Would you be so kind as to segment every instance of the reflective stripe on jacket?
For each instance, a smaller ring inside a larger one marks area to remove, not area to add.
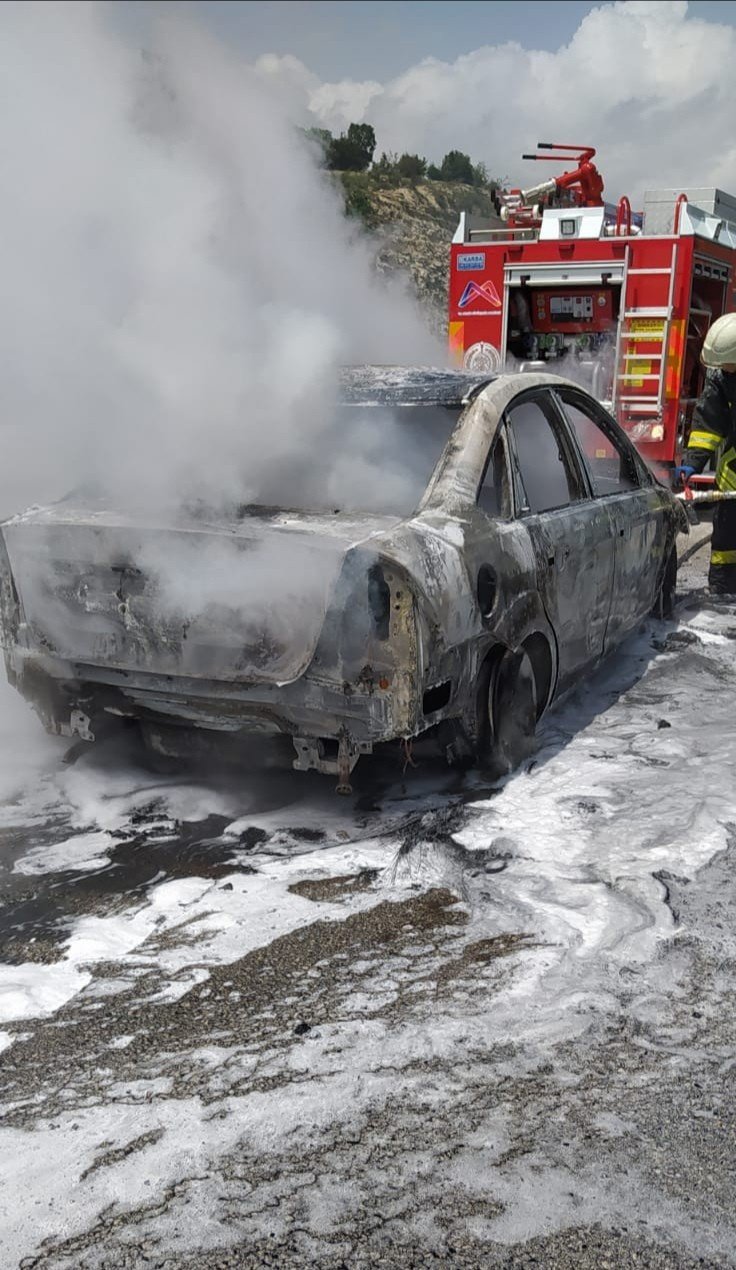
[[[736,491],[736,374],[715,370],[707,373],[704,389],[694,409],[691,430],[686,449],[683,454],[682,463],[693,468],[698,473],[702,472],[712,455],[725,443],[726,447],[718,463],[716,471],[716,485],[719,489]]]

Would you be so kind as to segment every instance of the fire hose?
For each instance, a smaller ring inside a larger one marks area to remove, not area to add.
[[[723,491],[715,490],[708,492],[694,492],[686,488],[684,491],[674,494],[677,499],[686,503],[711,503],[736,499],[736,491]]]

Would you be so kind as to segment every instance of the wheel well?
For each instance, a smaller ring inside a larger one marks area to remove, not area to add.
[[[537,693],[537,718],[541,717],[548,703],[552,686],[553,661],[549,644],[545,636],[536,631],[523,642],[522,647],[529,658],[534,673]]]
[[[477,682],[482,682],[485,673],[490,677],[510,649],[504,644],[500,643],[495,643],[490,645],[483,656],[480,660],[478,666]]]
[[[663,565],[657,581],[654,604],[652,612],[655,617],[661,619],[671,618],[674,606],[678,570],[677,541],[673,540],[664,553]]]
[[[473,701],[473,721],[475,725],[479,717],[486,708],[485,703],[481,700],[487,692],[497,668],[508,650],[507,646],[501,643],[493,643],[486,650],[483,656],[479,659],[475,682],[475,695]]]

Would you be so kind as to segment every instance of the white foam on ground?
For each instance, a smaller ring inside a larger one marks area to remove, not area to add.
[[[681,625],[700,642],[649,658],[651,630],[633,642],[543,728],[543,744],[534,767],[511,778],[492,798],[478,798],[457,838],[471,856],[464,865],[441,843],[430,843],[396,860],[396,844],[386,839],[345,842],[323,849],[246,856],[258,872],[160,883],[150,889],[144,902],[121,915],[79,918],[73,925],[62,965],[81,975],[98,959],[119,961],[122,976],[145,964],[160,967],[174,997],[182,984],[197,991],[209,964],[222,964],[318,919],[339,920],[380,900],[400,898],[443,882],[467,891],[470,923],[454,933],[458,944],[514,931],[532,936],[532,945],[476,974],[489,988],[468,1000],[466,987],[387,1018],[369,1017],[373,1008],[390,1001],[403,972],[398,958],[389,971],[348,986],[327,1023],[269,1054],[228,1051],[224,1089],[256,1072],[261,1081],[287,1071],[295,1078],[276,1092],[223,1100],[221,1117],[205,1122],[199,1102],[160,1101],[125,1110],[104,1105],[81,1112],[58,1119],[58,1128],[0,1136],[1,1158],[15,1162],[5,1205],[18,1255],[29,1255],[45,1235],[59,1230],[56,1212],[65,1211],[67,1231],[81,1230],[110,1202],[140,1203],[140,1177],[157,1179],[144,1198],[149,1202],[168,1179],[212,1172],[191,1202],[186,1196],[155,1221],[166,1248],[228,1241],[224,1183],[215,1162],[237,1140],[264,1154],[360,1114],[402,1093],[408,1100],[441,1098],[442,1089],[421,1075],[433,1058],[460,1066],[503,1041],[547,1049],[555,1040],[583,1034],[595,1019],[620,1009],[621,968],[654,966],[659,943],[674,933],[664,887],[652,874],[664,869],[689,878],[725,844],[725,823],[736,820],[736,796],[713,776],[736,761],[736,739],[731,725],[732,641],[727,637],[734,615],[711,613]],[[297,878],[350,874],[366,867],[382,871],[376,888],[318,904],[288,891]],[[507,1209],[493,1236],[503,1240],[554,1227],[559,1219],[542,1205],[537,1215],[528,1191],[497,1189]],[[119,1145],[152,1128],[164,1128],[160,1143],[80,1180],[104,1140]],[[505,871],[469,877],[474,854],[480,861],[489,847],[508,855]],[[71,1139],[68,1171],[44,1167],[62,1137]],[[24,1207],[17,1188],[29,1187],[45,1201],[40,1219]],[[316,1192],[310,1195],[310,1220],[328,1225],[333,1220]],[[76,783],[77,796],[88,807],[101,792],[85,778]],[[193,944],[170,941],[173,928],[184,922],[183,937],[203,936]],[[99,802],[109,809],[127,796],[120,790]],[[470,1156],[458,1163],[458,1181],[473,1164]],[[385,969],[385,952],[377,948],[377,970]],[[170,938],[158,948],[154,936],[166,931]],[[712,639],[699,641],[704,625]],[[254,823],[246,817],[232,830]]]
[[[257,874],[234,872],[214,882],[196,877],[163,882],[151,888],[143,904],[110,916],[85,915],[74,922],[64,948],[63,959],[53,964],[0,965],[0,1020],[7,1022],[50,1015],[89,983],[94,963],[116,961],[124,973],[127,966],[151,965],[178,979],[162,996],[180,996],[180,973],[191,964],[224,964],[320,918],[342,920],[350,913],[372,905],[383,898],[379,893],[363,892],[343,898],[339,903],[316,903],[288,890],[298,877],[317,872],[338,874],[387,863],[392,853],[387,843],[364,843],[361,849],[353,844],[300,858],[298,869],[287,858],[263,861]],[[184,923],[182,942],[145,948],[146,940],[172,932]],[[199,974],[189,984],[202,981]]]
[[[70,961],[66,960],[52,965],[34,962],[0,966],[0,1019],[4,1022],[33,1018],[46,1017],[54,1013],[91,981],[91,971],[80,968]]]
[[[1,713],[11,689],[0,679],[0,826],[45,824],[49,819],[58,817],[80,833],[131,830],[131,815],[158,803],[168,819],[196,820],[215,813],[234,820],[247,812],[251,797],[246,781],[237,791],[219,792],[204,784],[192,783],[190,778],[165,779],[135,762],[125,748],[116,749],[114,744],[89,749],[74,766],[66,767],[60,762],[70,745],[69,739],[48,737],[27,705],[12,692],[13,729]],[[13,753],[16,713],[21,712],[20,734],[25,739]]]
[[[127,761],[115,766],[98,766],[93,763],[80,763],[60,775],[58,792],[61,803],[73,810],[76,823],[111,830],[118,830],[127,827],[132,813],[161,800],[170,819],[197,820],[212,814],[234,817],[248,808],[248,790],[246,785],[237,793],[221,793],[205,785],[199,785],[186,778],[179,780],[165,779]]]
[[[714,756],[721,771],[736,766],[736,734],[732,725],[732,693],[723,686],[733,675],[733,641],[725,637],[657,657],[648,666],[644,678],[588,722],[585,690],[546,729],[551,742],[532,769],[511,779],[494,799],[475,804],[476,816],[456,837],[470,849],[487,848],[496,838],[511,844],[515,859],[493,881],[491,903],[509,927],[533,932],[546,949],[520,959],[520,972],[505,997],[522,1011],[534,1000],[535,1012],[557,1018],[567,999],[600,1006],[621,965],[653,960],[659,942],[673,934],[673,917],[665,902],[665,887],[654,875],[663,870],[690,878],[727,842],[726,824],[736,816],[736,793],[714,778]],[[622,655],[596,683],[597,695],[615,684],[626,664]],[[727,613],[706,615],[712,634],[733,627],[733,617]],[[633,640],[624,654],[634,665],[647,646]],[[680,629],[696,631],[698,624],[687,623]]]
[[[79,871],[92,871],[109,863],[110,853],[115,844],[115,840],[109,832],[103,830],[73,836],[55,844],[41,846],[31,850],[15,863],[13,872],[28,875],[38,875],[69,870]]]
[[[536,936],[539,947],[518,957],[525,968],[509,991],[514,998],[543,992],[550,1016],[566,996],[605,995],[608,962],[651,958],[658,941],[671,932],[672,919],[653,873],[664,868],[689,875],[725,843],[724,821],[736,815],[730,792],[711,779],[713,746],[721,763],[736,760],[736,746],[721,675],[734,645],[726,638],[650,659],[651,629],[614,660],[606,673],[546,725],[545,742],[533,770],[513,776],[493,798],[479,801],[457,840],[472,852],[501,841],[513,856],[504,872],[492,875],[483,909],[472,921],[485,933],[522,932]],[[215,882],[193,877],[152,886],[142,903],[112,916],[86,916],[73,923],[62,962],[57,966],[0,967],[0,1018],[6,1021],[50,1013],[89,981],[88,967],[101,960],[154,965],[180,981],[171,988],[177,995],[187,966],[224,963],[320,917],[337,919],[418,885],[446,884],[463,893],[463,869],[440,848],[428,846],[392,867],[396,844],[387,838],[295,851],[293,843],[268,843],[268,854],[248,853],[257,873],[236,872]],[[131,791],[131,769],[111,772],[83,766],[57,778],[75,820],[88,823],[94,817],[102,830],[66,839],[50,849],[34,848],[15,867],[28,874],[76,862],[94,868],[94,850],[109,847],[109,835],[158,790],[165,805],[161,815],[233,815],[232,836],[256,819],[273,827],[281,812],[247,818],[234,795],[144,779]],[[365,867],[383,871],[381,887],[319,905],[288,890],[297,877],[356,873]],[[719,635],[731,620],[727,614],[705,613],[683,627],[699,638],[700,627]],[[163,948],[145,942],[186,922],[184,937]],[[337,803],[329,829],[335,838],[348,821]],[[638,669],[646,673],[622,698],[617,694]],[[704,711],[709,719],[707,746],[699,723]],[[656,726],[665,713],[673,727]]]

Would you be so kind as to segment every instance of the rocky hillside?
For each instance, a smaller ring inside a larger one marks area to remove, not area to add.
[[[347,213],[360,219],[376,243],[376,268],[383,273],[402,272],[409,276],[432,327],[439,332],[445,332],[450,243],[462,210],[497,224],[490,188],[434,181],[392,183],[373,173],[343,173],[336,175],[343,185]]]

